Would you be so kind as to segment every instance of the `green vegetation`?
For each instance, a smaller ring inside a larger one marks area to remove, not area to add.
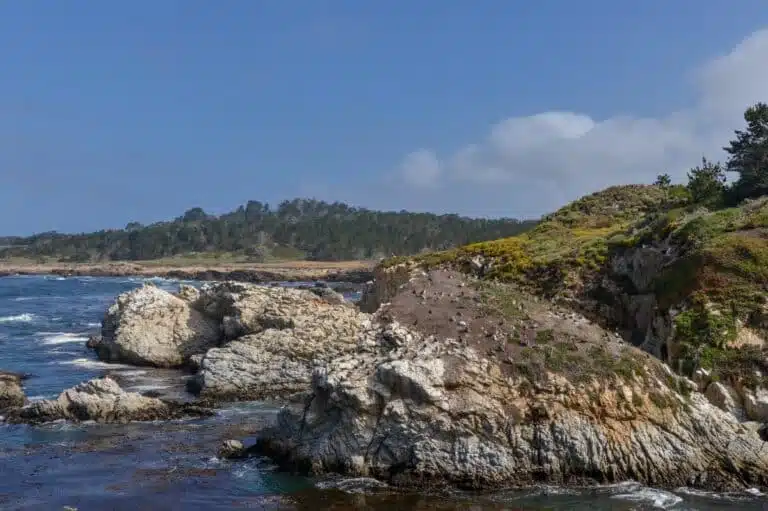
[[[216,255],[221,260],[257,262],[294,259],[333,260],[372,259],[394,255],[408,255],[431,250],[443,250],[457,245],[518,234],[532,227],[537,222],[508,219],[473,219],[452,215],[400,212],[380,212],[351,207],[345,204],[299,199],[281,202],[275,210],[267,204],[252,201],[230,213],[219,216],[209,215],[200,208],[192,208],[175,220],[144,226],[133,221],[123,229],[81,234],[44,233],[25,238],[2,238],[7,247],[0,246],[0,258],[24,257],[30,259],[53,258],[63,262],[81,262],[113,260],[154,260],[181,256],[194,259]]]
[[[693,372],[697,367],[712,368],[712,358],[713,350],[724,351],[736,338],[737,333],[735,317],[731,314],[726,314],[711,307],[705,298],[700,294],[691,299],[692,303],[690,308],[675,317],[675,338],[680,350],[677,357],[681,364],[680,371],[691,377]]]
[[[727,188],[725,172],[719,163],[713,163],[702,157],[702,162],[701,166],[694,167],[688,174],[688,183],[687,187],[691,195],[691,199],[695,203],[711,207],[717,207],[723,204]]]
[[[611,247],[609,240],[627,231],[638,219],[685,203],[687,196],[679,192],[680,187],[663,188],[653,185],[631,185],[612,187],[582,198],[547,216],[534,228],[517,236],[467,245],[456,249],[417,256],[414,260],[423,266],[436,266],[447,264],[467,268],[473,259],[478,257],[491,262],[485,278],[534,286],[539,291],[551,294],[579,278],[582,273],[594,273],[604,267],[608,259]],[[384,263],[390,265],[400,263],[403,259],[395,258]]]
[[[615,308],[619,318],[632,315],[619,294],[655,294],[657,309],[674,317],[674,338],[668,356],[678,370],[689,376],[699,367],[710,369],[716,379],[738,380],[746,386],[764,382],[755,372],[756,368],[768,375],[768,348],[743,345],[738,336],[744,327],[768,339],[768,128],[768,105],[759,103],[745,111],[746,130],[739,131],[726,149],[729,158],[725,165],[704,159],[689,171],[686,185],[674,184],[668,174],[660,174],[653,185],[615,186],[582,198],[545,217],[535,228],[516,236],[466,245],[459,248],[417,256],[411,260],[423,266],[448,265],[474,273],[487,280],[518,283],[519,287],[547,297],[598,302],[599,307]],[[579,351],[564,350],[558,340],[540,332],[536,337],[541,349],[547,350],[539,361],[542,365],[574,372],[577,362],[595,368],[594,359],[614,373],[627,376],[636,371],[633,362],[605,358],[605,351],[595,351],[587,364]],[[637,256],[648,263],[647,278],[641,285],[629,277]],[[736,180],[727,183],[726,172],[736,174]],[[617,262],[625,268],[624,273],[614,270]],[[398,263],[403,259],[394,259],[384,264]]]

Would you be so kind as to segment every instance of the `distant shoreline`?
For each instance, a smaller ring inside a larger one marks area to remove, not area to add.
[[[182,265],[154,264],[150,261],[146,262],[75,263],[13,263],[0,261],[0,277],[15,275],[44,275],[110,277],[154,277],[185,280],[228,280],[257,283],[284,281],[292,282],[313,281],[344,282],[358,284],[365,283],[373,278],[374,261],[344,261],[334,262],[294,261],[281,263],[241,264],[198,264]]]

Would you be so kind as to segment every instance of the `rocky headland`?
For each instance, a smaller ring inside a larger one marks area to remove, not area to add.
[[[183,285],[176,295],[148,285],[120,296],[105,314],[101,338],[88,343],[104,361],[193,370],[190,388],[209,406],[228,400],[273,400],[285,404],[273,425],[260,432],[257,443],[245,450],[234,440],[221,449],[238,458],[250,452],[269,455],[285,469],[312,474],[333,473],[373,477],[401,487],[439,486],[487,489],[544,483],[566,485],[619,482],[631,479],[651,486],[732,490],[768,487],[768,453],[764,423],[768,423],[768,362],[765,349],[765,307],[768,202],[757,200],[729,210],[706,211],[657,186],[614,187],[584,198],[549,216],[534,230],[515,237],[422,256],[387,260],[379,266],[358,307],[327,290],[287,289],[232,282],[207,283],[198,289]],[[23,406],[16,393],[17,380],[0,378],[0,396],[11,395],[8,415],[32,421],[52,418],[118,420],[157,418],[195,411],[144,396],[123,397],[119,388],[105,380],[68,390],[56,400]],[[128,413],[118,404],[133,401],[142,413]],[[88,405],[95,394],[103,405]]]

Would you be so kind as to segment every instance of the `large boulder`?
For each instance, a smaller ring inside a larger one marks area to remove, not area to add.
[[[207,415],[207,411],[193,405],[169,402],[132,392],[126,392],[110,377],[87,381],[62,392],[57,399],[36,401],[14,412],[10,420],[16,422],[42,423],[62,419],[76,421],[116,422],[162,420],[191,415]]]
[[[192,307],[188,301],[152,285],[145,286],[120,295],[106,313],[102,325],[102,338],[95,348],[100,359],[110,362],[122,362],[137,365],[146,365],[160,367],[176,367],[184,365],[192,355],[204,353],[209,349],[219,344],[221,333],[219,321],[209,317]]]
[[[25,397],[22,385],[22,376],[16,373],[0,372],[0,413],[9,408],[20,407],[24,405],[25,401]]]
[[[491,287],[481,293],[459,275],[434,273],[413,279],[374,316],[371,328],[359,338],[356,350],[314,369],[311,392],[301,409],[286,407],[279,413],[277,425],[261,433],[254,450],[272,457],[285,468],[313,473],[338,472],[351,476],[376,477],[392,484],[408,486],[442,484],[471,489],[487,489],[544,483],[563,485],[636,480],[645,484],[672,488],[686,486],[722,490],[768,485],[768,452],[759,436],[697,392],[694,383],[674,375],[667,366],[575,314],[563,312],[514,290]],[[501,317],[497,313],[501,307],[508,312]]]
[[[208,314],[221,320],[228,338],[235,338],[224,346],[209,350],[199,361],[199,371],[190,384],[192,390],[200,393],[202,397],[220,400],[227,399],[249,399],[288,398],[300,396],[309,390],[313,365],[324,363],[351,351],[355,348],[359,332],[368,324],[368,316],[342,302],[326,300],[307,290],[275,288],[243,284],[223,283],[205,287],[197,304]]]
[[[191,302],[192,306],[207,316],[222,323],[225,339],[230,340],[247,335],[261,332],[270,328],[281,329],[303,328],[307,324],[318,318],[324,323],[325,318],[337,314],[341,309],[339,300],[318,295],[307,290],[265,286],[236,282],[219,282],[203,285],[196,299]]]

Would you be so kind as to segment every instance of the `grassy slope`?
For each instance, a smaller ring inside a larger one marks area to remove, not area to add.
[[[683,188],[677,187],[665,190],[655,186],[630,185],[610,188],[575,201],[547,217],[533,230],[518,236],[465,246],[454,250],[423,255],[412,260],[423,266],[448,265],[468,270],[485,264],[484,278],[517,283],[547,297],[578,296],[587,283],[608,274],[611,260],[627,251],[649,245],[670,246],[677,255],[653,281],[651,289],[661,310],[674,309],[676,352],[672,355],[686,373],[698,366],[715,369],[721,377],[753,379],[751,369],[763,367],[763,348],[752,346],[730,348],[742,326],[764,335],[768,323],[768,311],[763,310],[768,282],[768,198],[746,203],[733,208],[710,211],[690,204]],[[405,259],[392,259],[383,264],[392,265]]]

